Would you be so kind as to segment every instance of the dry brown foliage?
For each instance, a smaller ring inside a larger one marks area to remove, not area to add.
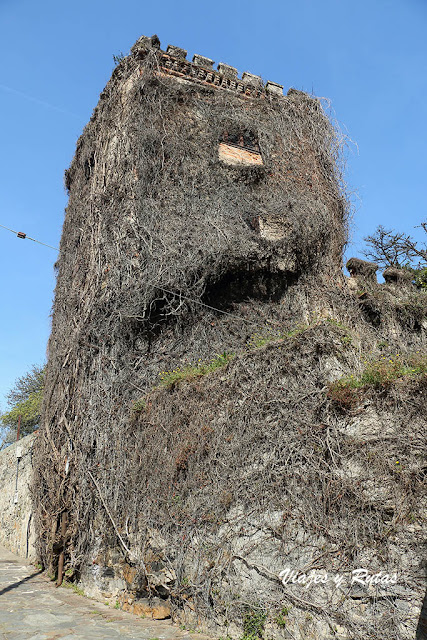
[[[124,558],[148,579],[148,541],[154,530],[167,542],[161,561],[178,575],[172,595],[177,608],[190,596],[204,616],[229,615],[243,605],[224,586],[234,573],[231,537],[218,533],[238,506],[242,527],[248,514],[255,520],[271,509],[283,513],[283,525],[270,534],[285,543],[295,526],[326,540],[325,558],[338,548],[341,563],[357,561],[361,546],[376,546],[386,558],[389,528],[402,526],[420,496],[422,435],[417,417],[425,408],[425,396],[415,386],[407,391],[407,404],[392,389],[383,401],[398,414],[385,450],[382,437],[361,443],[343,432],[341,415],[332,407],[326,393],[331,379],[360,367],[360,354],[386,338],[391,348],[418,348],[426,342],[421,324],[425,315],[425,298],[421,298],[416,326],[408,309],[412,299],[397,302],[392,291],[367,289],[377,312],[374,324],[365,298],[358,301],[346,291],[340,271],[347,212],[338,164],[341,141],[316,100],[296,91],[285,99],[243,100],[227,93],[183,84],[158,74],[156,53],[151,52],[141,66],[132,57],[119,64],[77,146],[76,155],[66,177],[70,197],[61,244],[47,374],[43,424],[35,454],[35,498],[42,560],[54,572],[59,550],[58,524],[61,513],[68,512],[65,567],[78,571],[91,560],[96,549],[121,546]],[[265,163],[263,169],[238,169],[219,164],[216,146],[224,130],[241,127],[256,132]],[[370,479],[381,478],[402,510],[389,516],[382,505],[361,498],[361,485],[340,470],[355,457]],[[232,362],[208,375],[169,387],[159,386],[159,373],[225,353],[237,353]],[[273,243],[261,237],[251,222],[258,216],[282,223],[288,234]],[[253,334],[286,333],[305,322],[307,330],[251,349]],[[392,463],[397,454],[406,471],[397,475]],[[269,606],[275,607],[283,595],[277,586]],[[346,327],[318,319],[326,315],[339,319]],[[184,585],[190,565],[198,568]],[[133,404],[143,397],[138,413]],[[253,602],[257,593],[244,596]]]

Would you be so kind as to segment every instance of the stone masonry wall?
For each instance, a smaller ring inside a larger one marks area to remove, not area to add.
[[[35,433],[27,436],[0,452],[0,544],[19,556],[32,559],[36,558],[35,545],[35,535],[32,516],[32,503],[30,491],[30,486],[32,469],[31,460],[32,449],[35,438]]]

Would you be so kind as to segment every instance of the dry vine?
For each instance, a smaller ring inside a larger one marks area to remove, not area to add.
[[[324,566],[342,568],[358,561],[363,549],[377,548],[394,558],[387,531],[416,511],[421,489],[422,426],[417,417],[424,407],[423,389],[415,384],[401,391],[411,400],[403,406],[397,391],[378,401],[399,412],[384,455],[383,437],[363,443],[345,433],[342,415],[325,396],[333,365],[342,374],[360,367],[360,349],[374,348],[381,337],[400,349],[424,345],[424,333],[412,324],[412,306],[418,306],[419,324],[425,316],[425,302],[408,297],[398,302],[390,290],[368,292],[360,303],[344,289],[340,268],[348,214],[339,163],[341,140],[316,100],[296,91],[283,99],[244,100],[224,92],[180,83],[159,73],[157,54],[151,51],[142,64],[132,57],[120,62],[77,146],[76,155],[66,177],[70,197],[61,245],[47,376],[43,428],[38,439],[34,493],[36,499],[41,558],[54,572],[60,545],[65,546],[66,567],[80,573],[99,552],[123,546],[123,560],[140,570],[139,595],[153,594],[148,559],[155,549],[158,560],[175,571],[176,579],[170,591],[177,608],[191,598],[205,617],[219,616],[222,622],[260,599],[255,592],[235,598],[235,562],[249,562],[256,550],[252,543],[238,548],[239,530],[261,529],[279,543],[274,553],[298,554],[288,546],[296,531],[303,531],[309,544],[325,546]],[[220,164],[216,149],[223,132],[235,128],[257,134],[265,166],[239,169]],[[226,368],[202,378],[158,389],[160,372],[232,352],[238,354]],[[367,488],[345,471],[351,461],[362,466],[365,485],[379,476],[387,488],[387,500],[402,506],[390,516],[381,500],[374,504]],[[254,335],[275,337],[303,322],[311,326],[306,331],[260,348],[253,347]],[[258,218],[286,229],[286,236],[273,242],[260,236]],[[354,343],[344,350],[346,330],[314,319],[326,314],[348,324]],[[265,598],[264,605],[274,609],[284,598],[278,583]],[[66,540],[59,540],[58,523],[62,512],[69,514]],[[316,612],[316,606],[291,593],[286,596],[298,606]],[[354,631],[354,638],[383,637],[367,626]],[[337,622],[340,610],[333,604],[324,607],[324,615]],[[390,462],[398,455],[406,471],[397,476]],[[281,514],[281,523],[273,526],[266,513]],[[152,542],[157,536],[166,542],[162,551]],[[373,326],[379,314],[383,321],[380,328]],[[132,408],[143,397],[139,413]]]

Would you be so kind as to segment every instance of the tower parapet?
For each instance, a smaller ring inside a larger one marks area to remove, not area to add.
[[[187,60],[187,50],[173,45],[168,45],[166,51],[162,51],[157,36],[148,37],[142,36],[130,51],[135,57],[144,58],[149,50],[156,49],[159,53],[159,63],[162,71],[194,82],[205,83],[214,87],[230,90],[244,96],[258,97],[268,95],[276,97],[283,96],[283,85],[270,81],[264,84],[261,77],[245,71],[239,79],[238,69],[222,62],[218,63],[217,70],[212,69],[215,63],[212,59],[198,54],[194,54],[192,61]]]

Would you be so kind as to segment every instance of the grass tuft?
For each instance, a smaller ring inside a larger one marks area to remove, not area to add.
[[[167,387],[171,387],[184,380],[191,380],[208,374],[218,369],[226,366],[233,358],[235,354],[225,352],[222,354],[218,354],[210,361],[204,363],[200,361],[195,364],[191,364],[177,368],[172,371],[165,371],[160,373],[161,386]]]
[[[354,375],[346,376],[331,384],[328,391],[328,397],[337,404],[345,409],[349,409],[356,405],[359,397],[358,391],[372,388],[377,390],[386,389],[397,380],[407,377],[414,377],[427,374],[427,355],[417,353],[405,358],[398,354],[387,356],[383,356],[379,359],[364,362],[365,368],[359,376]]]

